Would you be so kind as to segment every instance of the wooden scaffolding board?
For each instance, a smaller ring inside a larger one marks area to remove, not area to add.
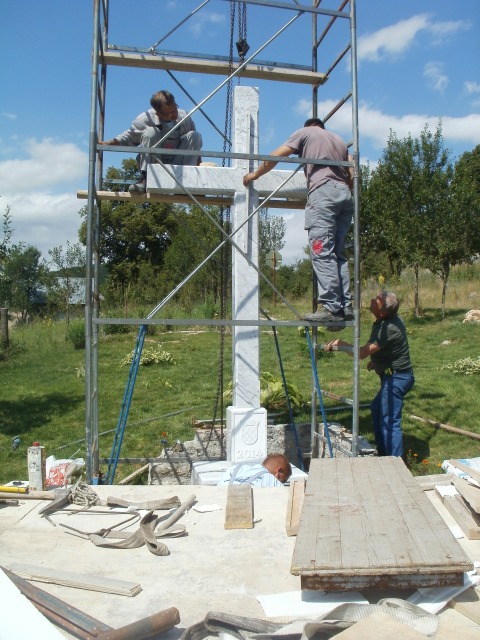
[[[361,589],[436,587],[462,585],[465,571],[471,570],[473,566],[444,521],[399,457],[369,457],[365,458],[312,459],[291,568],[292,574],[301,576],[302,589],[342,590]]]
[[[145,202],[151,202],[176,203],[180,204],[185,203],[194,204],[192,198],[186,194],[169,194],[147,193],[142,194],[126,192],[110,191],[96,191],[96,198],[99,200],[122,201]],[[224,207],[233,205],[233,197],[195,195],[196,200],[203,205],[222,206]],[[268,208],[289,209],[304,209],[305,205],[305,201],[299,200],[288,200],[284,199],[280,200],[270,199],[268,202]],[[88,191],[80,189],[77,193],[77,199],[88,199]],[[259,206],[263,201],[262,197],[259,199]]]
[[[240,63],[234,61],[231,68],[228,60],[213,60],[194,57],[157,54],[106,51],[100,57],[100,61],[107,65],[127,67],[158,69],[192,73],[197,73],[226,76],[227,77],[239,67]],[[238,77],[261,79],[265,80],[305,84],[316,86],[324,84],[327,79],[326,74],[304,69],[299,69],[284,67],[279,65],[266,63],[262,64],[248,63],[239,73]]]

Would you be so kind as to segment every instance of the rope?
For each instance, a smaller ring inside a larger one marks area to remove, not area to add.
[[[88,484],[83,481],[79,480],[71,489],[69,497],[69,501],[74,504],[88,508],[102,502],[99,497],[91,488]]]

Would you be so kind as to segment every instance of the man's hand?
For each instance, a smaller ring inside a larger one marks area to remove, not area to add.
[[[243,184],[246,188],[249,184],[249,183],[257,179],[254,173],[252,172],[253,173],[249,173],[243,177]]]
[[[332,351],[333,349],[334,348],[339,346],[340,340],[336,339],[335,339],[324,345],[324,351]]]

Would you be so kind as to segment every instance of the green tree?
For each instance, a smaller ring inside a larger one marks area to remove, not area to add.
[[[50,256],[54,270],[51,274],[48,291],[49,301],[65,313],[66,326],[65,333],[65,339],[67,339],[68,329],[70,323],[71,305],[76,302],[80,294],[85,291],[85,273],[86,261],[84,248],[78,243],[72,245],[67,241],[65,250],[63,247],[55,247],[48,252]]]
[[[271,216],[268,209],[261,209],[259,213],[259,257],[260,263],[264,263],[268,253],[272,251],[281,251],[285,245],[286,224],[282,216]]]
[[[455,188],[453,167],[449,151],[444,148],[441,122],[433,134],[426,125],[419,138],[414,139],[410,136],[400,140],[391,132],[387,146],[375,170],[363,169],[361,205],[362,215],[362,249],[369,255],[385,253],[388,257],[392,275],[398,275],[407,266],[413,267],[415,275],[415,313],[420,316],[419,289],[420,267],[428,268],[442,279],[442,307],[444,312],[446,290],[451,267],[457,264],[470,261],[476,251],[472,236],[476,236],[473,222],[477,219],[472,208],[465,205],[465,189]]]
[[[7,301],[10,295],[10,282],[6,280],[5,270],[12,247],[11,244],[11,240],[13,233],[10,211],[11,211],[10,206],[7,206],[3,215],[2,232],[2,237],[0,243],[0,304],[3,308],[8,306]]]
[[[105,291],[108,302],[116,304],[120,302],[127,308],[131,299],[140,304],[154,304],[158,299],[158,278],[163,266],[165,254],[177,229],[177,223],[174,213],[183,212],[183,207],[164,203],[136,202],[132,199],[128,201],[103,201],[101,211],[101,223],[99,231],[99,250],[101,262],[109,268]],[[123,160],[122,170],[111,167],[107,172],[107,180],[126,180],[135,176],[133,160]],[[80,228],[79,237],[82,243],[86,245],[86,206],[80,212],[84,220]],[[118,190],[118,183],[110,185],[114,190]],[[150,283],[149,288],[145,288],[146,281]],[[145,279],[145,272],[149,275]]]
[[[6,287],[7,297],[4,305],[19,313],[24,323],[32,314],[39,302],[38,298],[40,291],[48,282],[48,269],[45,261],[41,260],[41,254],[39,250],[32,246],[15,245],[10,251],[4,267],[3,277]]]
[[[165,294],[172,290],[224,241],[225,237],[216,224],[225,229],[225,234],[229,234],[229,225],[223,220],[224,216],[222,210],[213,206],[201,208],[195,204],[176,214],[178,224],[165,255],[164,267],[160,276],[161,290]],[[231,264],[230,258],[231,250],[228,242],[214,254],[179,292],[179,298],[187,309],[191,309],[195,301],[205,303],[211,298],[214,305],[219,303],[222,292],[222,287],[226,277],[228,282]]]

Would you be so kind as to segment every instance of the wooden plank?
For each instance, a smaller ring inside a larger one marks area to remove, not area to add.
[[[107,65],[139,68],[164,69],[189,73],[197,73],[219,75],[227,77],[241,65],[234,61],[231,67],[228,60],[214,60],[158,54],[154,55],[142,53],[113,52],[109,51],[101,54],[101,61]],[[249,63],[238,74],[237,78],[252,78],[312,85],[317,86],[323,84],[327,79],[326,74],[307,70],[293,69],[274,64],[261,64]]]
[[[480,512],[480,488],[477,487],[469,483],[466,479],[458,477],[454,477],[452,481],[455,487],[469,505],[473,511],[479,514]]]
[[[390,615],[383,612],[377,612],[361,620],[345,630],[335,635],[335,640],[393,640],[397,638],[404,640],[425,640],[426,636],[404,623]]]
[[[133,472],[118,483],[120,485],[125,485],[129,483],[132,480],[141,475],[147,470],[149,469],[149,463],[146,464]]]
[[[449,462],[455,467],[467,474],[476,481],[480,483],[480,472],[470,466],[463,463],[457,459],[451,459]]]
[[[450,607],[454,609],[471,620],[480,625],[480,592],[475,588],[471,587],[453,598],[449,603]]]
[[[415,479],[422,489],[424,491],[433,490],[436,485],[450,485],[454,474],[444,474],[435,474],[424,476],[416,476]]]
[[[286,532],[288,536],[293,536],[297,535],[301,512],[304,499],[305,489],[305,478],[301,478],[293,481],[290,484],[288,501],[287,505],[286,522]]]
[[[253,497],[252,486],[249,484],[243,484],[239,485],[231,484],[228,489],[224,529],[246,529],[253,528]]]
[[[442,500],[445,507],[455,520],[467,538],[471,540],[480,540],[480,517],[470,509],[468,505],[460,495],[456,495],[454,496],[444,496]]]
[[[137,583],[114,579],[91,574],[81,574],[14,562],[13,563],[5,562],[4,566],[22,578],[33,581],[49,583],[89,590],[128,596],[136,596],[142,589],[141,585]]]
[[[301,576],[302,589],[343,590],[373,588],[414,588],[463,584],[463,573],[474,567],[444,521],[400,458],[388,457],[312,459],[291,567],[292,574]]]
[[[192,198],[185,194],[158,194],[154,193],[132,194],[128,192],[108,191],[96,191],[96,198],[99,200],[146,202],[181,203],[192,203]],[[304,209],[305,205],[305,201],[301,200],[283,199],[277,199],[273,198],[268,200],[268,208],[291,209]],[[228,196],[212,196],[198,195],[194,197],[200,204],[218,206],[229,206],[233,204],[233,198]],[[77,193],[77,199],[88,199],[88,191],[80,189]],[[259,198],[259,204],[262,204],[264,198]]]

